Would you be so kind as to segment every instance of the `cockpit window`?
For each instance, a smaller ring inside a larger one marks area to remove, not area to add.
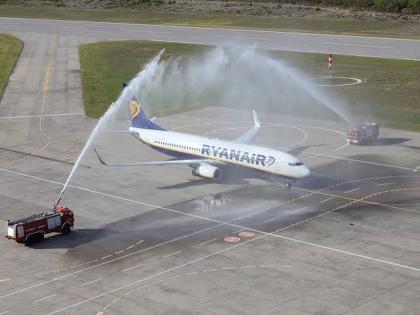
[[[304,164],[301,162],[295,162],[293,163],[291,162],[287,164],[292,167],[298,166],[302,166]]]

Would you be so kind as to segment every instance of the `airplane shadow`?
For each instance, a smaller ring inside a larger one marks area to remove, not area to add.
[[[108,255],[127,247],[127,243],[134,244],[139,240],[143,240],[148,247],[157,243],[199,230],[211,226],[214,222],[203,220],[196,220],[193,216],[173,215],[162,209],[153,209],[137,215],[107,224],[97,229],[77,229],[69,235],[55,235],[51,238],[47,238],[44,242],[32,245],[31,248],[38,249],[50,249],[59,248],[68,249],[68,255],[75,259],[85,260],[100,257],[99,255]],[[367,189],[373,184],[368,181],[364,182],[358,180],[368,178],[408,175],[405,171],[387,167],[344,160],[329,160],[329,162],[313,168],[310,176],[296,182],[295,186],[313,191],[327,188],[328,191],[337,192],[349,190],[356,188]],[[267,185],[247,185],[235,188],[222,193],[223,197],[236,201],[218,212],[208,213],[224,220],[225,215],[237,207],[241,207],[241,202],[247,202],[248,198],[254,202],[271,199],[280,200],[289,194],[301,195],[306,193],[298,189],[287,190],[282,187],[277,187],[267,182]],[[181,212],[194,214],[199,200],[193,199],[170,205],[162,205]],[[354,159],[386,164],[388,162],[381,156],[364,154],[351,156]],[[249,179],[253,172],[244,173],[242,169],[238,174],[246,177],[238,180]],[[202,184],[212,183],[211,180],[200,179],[196,181]],[[185,240],[182,244],[187,245],[192,240]],[[404,182],[404,178],[399,178],[399,182]],[[345,209],[351,210],[353,206]]]

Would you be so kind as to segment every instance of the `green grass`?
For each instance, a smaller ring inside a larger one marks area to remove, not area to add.
[[[23,42],[16,37],[4,34],[0,34],[0,100],[2,96],[9,80],[10,75],[13,70],[21,51],[23,47]]]
[[[134,23],[159,24],[181,25],[207,27],[218,27],[264,29],[309,32],[348,34],[360,35],[420,38],[420,23],[401,21],[373,21],[325,18],[290,18],[284,17],[226,14],[202,12],[175,12],[177,13],[155,11],[148,9],[118,9],[96,10],[64,8],[46,7],[6,6],[0,6],[0,16],[9,17],[38,18],[53,19],[99,21]]]
[[[102,42],[84,45],[79,46],[80,58],[83,88],[83,94],[85,105],[85,111],[88,116],[95,118],[100,117],[117,97],[122,89],[122,83],[131,80],[142,68],[147,63],[160,51],[165,48],[162,58],[165,59],[176,56],[184,56],[196,54],[204,51],[207,46],[188,44],[168,43],[145,41],[118,41],[114,42]]]
[[[420,62],[345,56],[335,56],[335,66],[334,75],[359,78],[363,80],[363,84],[341,87],[331,87],[341,100],[349,105],[349,109],[353,116],[363,119],[373,119],[388,127],[420,131]],[[87,115],[91,117],[100,117],[110,104],[116,99],[122,88],[121,83],[129,80],[154,56],[163,48],[166,48],[163,58],[174,56],[193,56],[206,51],[210,47],[199,45],[142,41],[120,41],[118,42],[104,42],[84,45],[80,47],[84,101]],[[304,69],[306,73],[313,77],[328,76],[326,54],[278,52],[266,52],[276,58],[280,58],[298,69]],[[185,110],[195,107],[194,105],[186,104]]]

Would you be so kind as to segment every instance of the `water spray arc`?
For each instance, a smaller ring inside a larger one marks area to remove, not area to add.
[[[269,113],[278,111],[286,108],[304,110],[311,110],[316,104],[339,116],[351,124],[351,120],[342,101],[315,86],[305,74],[283,62],[255,49],[245,48],[222,48],[218,47],[200,56],[162,60],[163,50],[154,57],[135,78],[130,81],[127,87],[99,120],[86,142],[71,171],[60,193],[56,204],[58,205],[69,183],[86,153],[93,143],[99,133],[106,130],[124,112],[128,110],[125,106],[132,97],[141,97],[144,106],[150,107],[154,113],[165,111],[175,112],[184,111],[192,105],[200,107],[210,106],[247,107],[252,104],[255,110]]]
[[[76,160],[62,189],[54,206],[57,207],[60,202],[69,183],[89,148],[91,147],[99,132],[106,130],[122,110],[122,108],[134,94],[136,96],[137,87],[142,85],[142,81],[152,78],[157,69],[156,65],[157,65],[164,50],[162,50],[137,76],[128,83],[116,101],[111,105],[100,119],[89,136],[81,152]]]

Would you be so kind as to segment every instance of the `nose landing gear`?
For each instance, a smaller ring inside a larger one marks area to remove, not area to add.
[[[292,187],[293,180],[292,179],[288,179],[286,182],[286,187],[289,191]]]

